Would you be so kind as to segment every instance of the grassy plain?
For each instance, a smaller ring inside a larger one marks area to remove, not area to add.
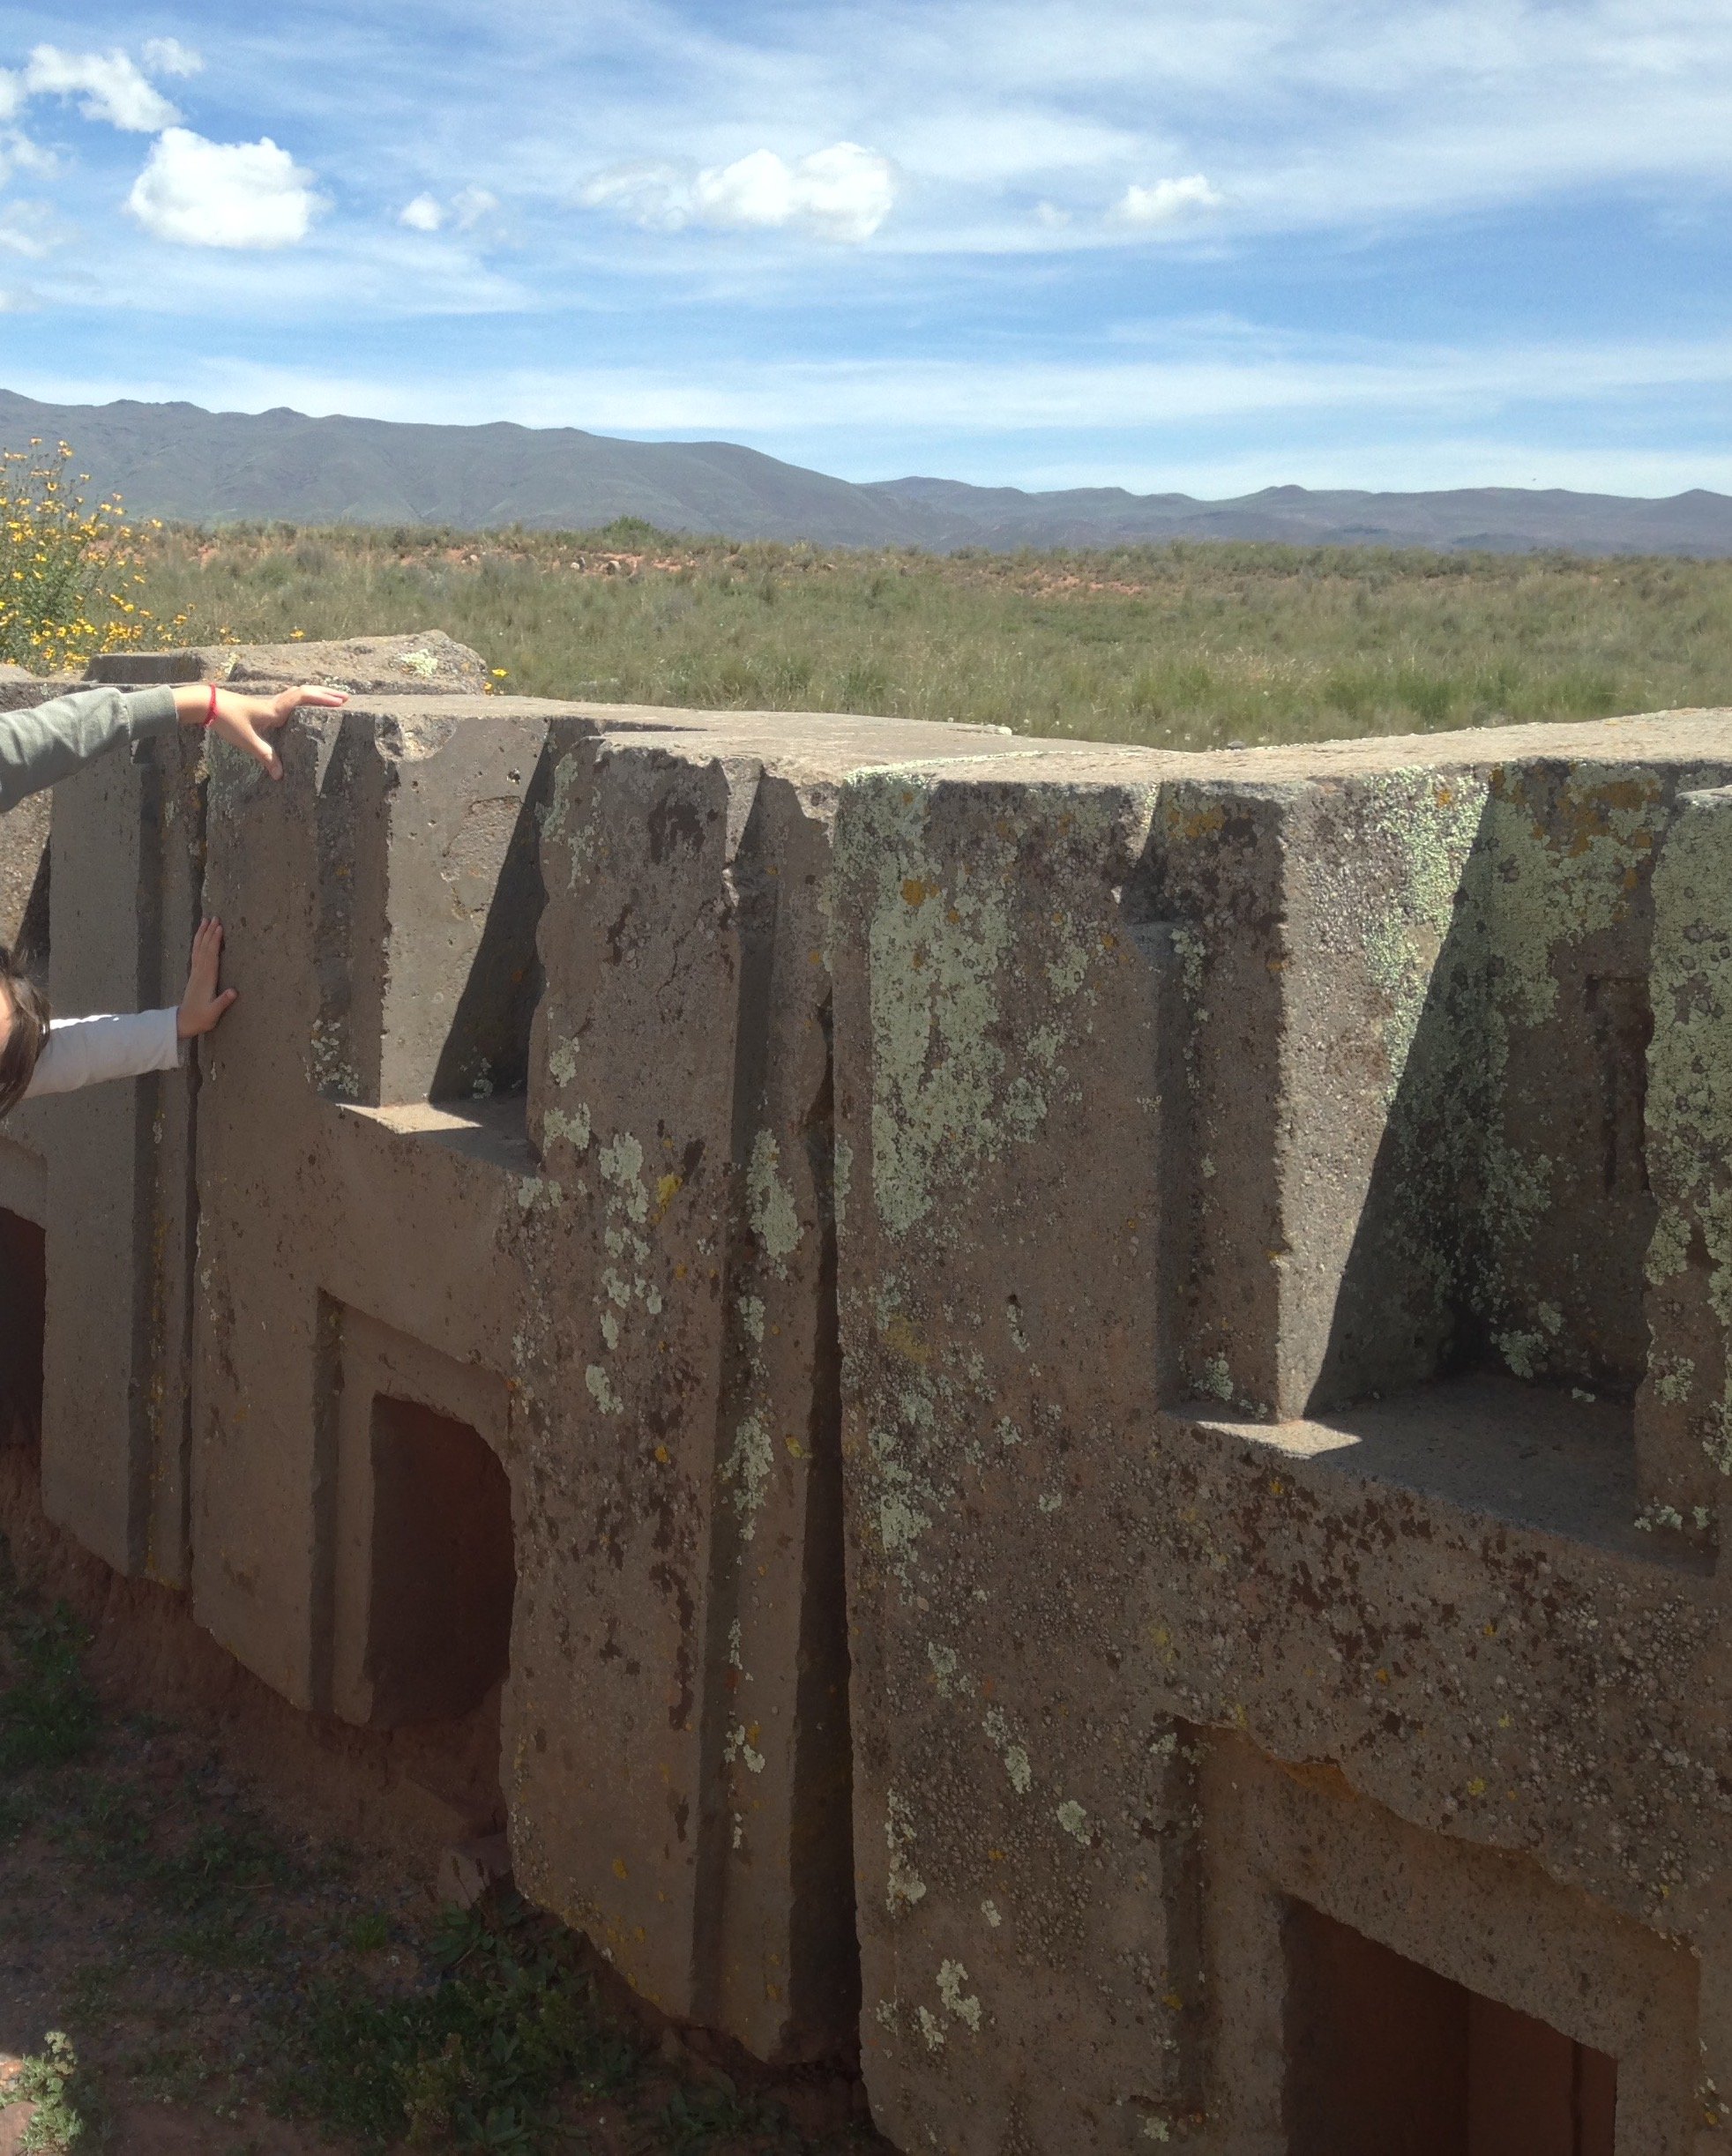
[[[1086,553],[933,556],[670,538],[626,519],[601,533],[460,534],[441,531],[245,527],[161,533],[149,545],[144,599],[161,621],[188,616],[175,640],[310,638],[439,626],[474,645],[521,692],[714,707],[846,710],[1007,725],[1018,732],[1183,747],[1331,737],[1732,703],[1732,562],[1494,556],[1195,543]]]

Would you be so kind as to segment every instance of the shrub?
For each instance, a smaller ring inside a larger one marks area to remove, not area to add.
[[[0,451],[0,657],[40,673],[71,670],[95,653],[135,646],[144,640],[152,618],[134,595],[145,580],[131,548],[134,534],[116,502],[104,501],[92,510],[79,492],[88,475],[70,475],[71,451],[64,442],[49,452],[34,439],[26,449]]]

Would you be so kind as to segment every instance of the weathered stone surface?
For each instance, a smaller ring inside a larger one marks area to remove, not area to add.
[[[1221,2147],[1241,2149],[1202,2032],[1236,1990],[1206,2006],[1197,1982],[1191,1787],[1151,1775],[1198,1725],[1241,1729],[1274,1757],[1340,1760],[1353,1787],[1438,1835],[1534,1852],[1547,1875],[1676,1939],[1713,1936],[1725,1800],[1704,1806],[1728,1675],[1703,1564],[1641,1509],[1626,1402],[1641,1367],[1640,1265],[1654,1216],[1639,1160],[1650,862],[1714,736],[1682,727],[1629,768],[1568,754],[1504,764],[1481,742],[1431,743],[1429,765],[1290,755],[1188,761],[1097,754],[853,781],[842,807],[838,1029],[840,1140],[855,1153],[840,1245],[856,1794],[868,2081],[892,2133],[951,2150],[1125,2145],[1179,2130],[1213,2085]],[[1197,1389],[1234,1405],[1243,1451],[1223,1456],[1225,1427],[1172,1407]],[[1389,1389],[1402,1399],[1302,1421],[1309,1403]],[[1482,1390],[1447,1373],[1487,1360],[1524,1380]]]
[[[949,745],[938,728],[834,726],[828,746],[749,717],[688,732],[571,742],[556,769],[544,839],[546,991],[537,1017],[529,1114],[543,1174],[522,1192],[530,1292],[517,1361],[534,1488],[520,1548],[519,1648],[506,1732],[518,1875],[531,1892],[586,1926],[638,1987],[676,2016],[724,2028],[766,2058],[819,2055],[846,2045],[855,2013],[834,1289],[828,917],[831,812],[842,773],[901,748]],[[562,1701],[582,1688],[586,1734],[562,1726]]]
[[[1478,2028],[1539,2046],[1520,2101],[1616,2075],[1618,2148],[1691,2152],[1732,2080],[1723,1585],[1716,1548],[1725,1399],[1726,717],[1715,713],[1204,757],[1034,743],[877,720],[364,695],[291,736],[281,787],[218,749],[208,778],[156,750],[86,775],[55,804],[54,988],[66,1007],[173,994],[198,898],[224,916],[241,1002],[186,1078],[27,1112],[0,1139],[0,1208],[49,1227],[44,1473],[60,1513],[119,1565],[190,1578],[201,1619],[288,1697],[370,1725],[498,1736],[518,1884],[581,1925],[663,2008],[785,2061],[847,2049],[855,2013],[878,2122],[908,2147],[974,2156],[1182,2144],[1213,2156],[1276,2156],[1315,2095],[1294,2047],[1349,2057],[1354,1981],[1437,2005],[1424,2056],[1489,2103]]]
[[[1645,1118],[1646,1168],[1658,1209],[1646,1260],[1646,1310],[1651,1345],[1637,1406],[1636,1436],[1645,1496],[1669,1526],[1705,1532],[1713,1524],[1725,1477],[1732,1466],[1732,790],[1722,787],[1683,795],[1655,869],[1652,992],[1653,1029]]]
[[[482,708],[364,700],[292,740],[281,787],[219,748],[211,787],[209,899],[223,916],[247,999],[216,1039],[200,1117],[201,1308],[195,1608],[220,1638],[291,1697],[368,1721],[391,1718],[383,1682],[379,1398],[404,1399],[479,1432],[511,1479],[518,1593],[504,1716],[518,1871],[539,1897],[583,1919],[627,1972],[673,2012],[723,2028],[767,2055],[799,2056],[845,2047],[854,2017],[835,1386],[824,892],[835,777],[861,756],[950,738],[921,727],[796,756],[794,779],[771,770],[780,730],[751,717],[692,728],[631,713],[616,736],[568,712],[556,772],[541,752],[549,712],[498,698]]]
[[[47,959],[49,876],[49,796],[45,794],[31,796],[0,820],[0,942],[20,958],[34,960],[40,971]]]
[[[8,1119],[7,1140],[45,1161],[46,1216],[57,1225],[49,1239],[41,1491],[48,1513],[118,1569],[180,1585],[185,1579],[184,1460],[191,1217],[190,1207],[192,1077],[190,1070],[32,1105]],[[133,1009],[178,1002],[196,919],[203,811],[195,742],[177,736],[97,764],[56,789],[50,861],[58,864],[60,931],[47,967],[51,1004],[61,1012]],[[45,930],[47,877],[41,878],[32,917]]]
[[[510,1062],[509,1020],[529,1014],[519,998],[470,990],[478,952],[507,947],[526,963],[534,911],[512,872],[519,824],[534,829],[532,790],[547,721],[502,706],[377,702],[353,706],[287,739],[281,785],[220,743],[213,752],[205,903],[225,921],[230,967],[247,988],[208,1050],[199,1123],[200,1290],[195,1404],[195,1607],[202,1621],[247,1664],[302,1705],[334,1705],[333,1501],[340,1481],[345,1384],[368,1390],[367,1373],[353,1367],[355,1337],[374,1323],[437,1348],[447,1365],[507,1376],[516,1304],[509,1245],[517,1179],[527,1167],[520,1105],[489,1100],[481,1047]],[[463,1089],[448,1109],[429,1105],[445,1070]],[[361,1683],[350,1645],[342,1698],[354,1709]],[[501,1030],[467,1029],[466,1014],[483,1005]],[[482,1431],[509,1460],[510,1425]],[[423,1404],[462,1417],[464,1400],[433,1398]]]
[[[875,2109],[894,2139],[941,2148],[1131,2146],[1197,2094],[1197,1914],[1191,1775],[1182,1734],[1146,1678],[1147,1643],[1127,1630],[1114,1502],[1171,1370],[1161,1296],[1163,1115],[1176,1083],[1175,954],[1138,901],[1156,788],[1037,783],[1007,763],[947,774],[907,771],[851,781],[840,816],[838,1012],[842,1325],[864,2055]]]
[[[1641,1160],[1651,864],[1683,775],[1676,769],[1571,763],[1465,765],[1451,760],[1426,767],[1295,782],[1180,783],[1165,800],[1155,881],[1181,946],[1196,1039],[1191,1052],[1198,1243],[1186,1352],[1195,1388],[1280,1416],[1420,1382],[1488,1351],[1519,1376],[1630,1398],[1644,1365],[1639,1275],[1654,1220]]]
[[[39,974],[46,972],[48,951],[49,795],[31,795],[0,819],[0,943],[31,959]],[[29,708],[79,684],[59,677],[38,677],[21,667],[0,666],[0,712]]]
[[[1699,2018],[1697,1960],[1629,1919],[1609,1917],[1522,1859],[1427,1834],[1364,1801],[1333,1767],[1280,1768],[1238,1736],[1206,1738],[1199,1746],[1198,1798],[1210,1824],[1209,1958],[1231,1979],[1218,2006],[1217,2113],[1201,2144],[1244,2156],[1282,2156],[1298,2142],[1294,2100],[1318,2041],[1354,2033],[1315,1992],[1320,1973],[1294,1949],[1312,1911],[1398,1954],[1430,1975],[1416,2024],[1394,2020],[1387,2069],[1396,2119],[1444,2128],[1428,2063],[1460,2074],[1457,2122],[1478,2130],[1451,2145],[1514,2152],[1571,2147],[1577,2122],[1587,2129],[1575,2147],[1609,2149],[1584,2117],[1579,2067],[1572,2079],[1568,2039],[1616,2060],[1616,2146],[1673,2156],[1712,2148],[1720,2134],[1698,2134],[1704,2116],[1691,2037]],[[1544,2022],[1563,2072],[1554,2091],[1535,2088],[1548,2054],[1518,2053],[1512,2079],[1485,2105],[1468,2029],[1455,2033],[1438,1979]],[[1358,1996],[1350,2003],[1361,2022],[1378,2002]]]
[[[138,684],[198,680],[221,681],[245,691],[266,694],[286,686],[311,684],[374,695],[481,695],[489,686],[489,673],[479,654],[439,630],[325,641],[299,639],[280,644],[228,644],[165,653],[117,653],[93,658],[87,670],[88,680]]]

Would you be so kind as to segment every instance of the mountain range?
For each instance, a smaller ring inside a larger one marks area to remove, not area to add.
[[[1580,553],[1732,556],[1732,497],[1697,489],[1662,500],[1509,487],[1382,493],[1280,486],[1218,502],[1105,487],[1034,493],[921,476],[865,483],[845,481],[728,442],[631,442],[572,429],[410,424],[272,409],[260,414],[213,413],[187,403],[56,406],[0,390],[0,447],[65,439],[101,493],[121,495],[130,514],[205,524],[243,520],[592,530],[629,515],[668,531],[856,547],[915,546],[937,551],[1094,547],[1202,539],[1516,551],[1561,548]]]

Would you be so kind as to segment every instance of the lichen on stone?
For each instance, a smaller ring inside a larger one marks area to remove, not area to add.
[[[729,1487],[743,1540],[751,1540],[757,1518],[767,1493],[775,1459],[772,1435],[758,1414],[743,1415],[736,1428],[733,1444],[720,1471],[722,1481]]]
[[[755,1136],[747,1173],[748,1217],[760,1247],[778,1278],[787,1277],[787,1261],[799,1245],[802,1230],[797,1207],[791,1188],[780,1174],[780,1146],[771,1132],[760,1130]]]

